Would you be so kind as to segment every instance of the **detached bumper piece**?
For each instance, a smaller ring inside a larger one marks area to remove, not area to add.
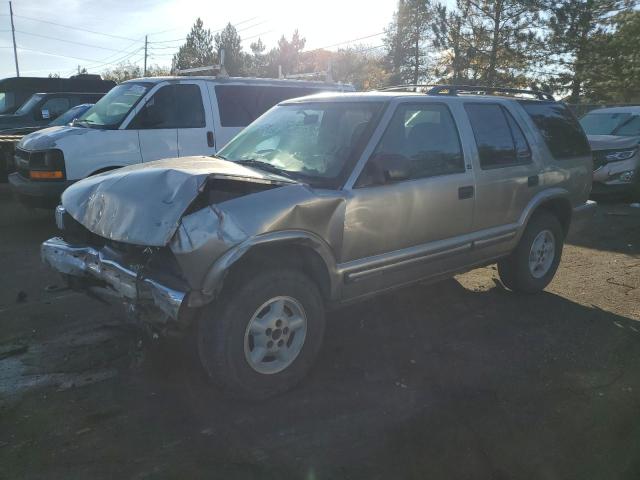
[[[55,236],[41,244],[41,254],[43,262],[62,274],[104,285],[124,300],[136,304],[153,304],[173,320],[178,320],[179,311],[187,293],[164,286],[153,279],[139,276],[136,272],[118,263],[109,257],[104,251],[85,246],[74,246]]]

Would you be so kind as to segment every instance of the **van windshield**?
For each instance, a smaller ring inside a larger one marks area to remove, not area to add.
[[[38,94],[34,94],[16,111],[16,115],[22,115],[27,113],[31,111],[41,100],[42,96]]]
[[[275,107],[251,124],[222,149],[218,156],[228,160],[246,164],[259,169],[276,170],[286,176],[303,177],[324,183],[339,176],[362,149],[362,141],[381,106],[381,102],[335,103],[327,102],[283,105]]]
[[[117,86],[112,89],[101,99],[75,122],[74,125],[92,128],[105,129],[117,129],[129,113],[150,88],[151,84],[147,83],[135,83],[128,82]]]

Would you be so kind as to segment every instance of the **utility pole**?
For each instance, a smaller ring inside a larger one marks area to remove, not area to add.
[[[144,56],[144,64],[143,77],[146,77],[147,75],[147,61],[148,41],[148,37],[149,36],[145,35],[145,39]]]
[[[13,2],[9,1],[10,15],[11,23],[11,27],[13,43],[14,57],[15,61],[16,75],[18,77],[20,77],[18,61],[17,52],[17,50],[15,38],[15,31],[13,17],[12,3]]]

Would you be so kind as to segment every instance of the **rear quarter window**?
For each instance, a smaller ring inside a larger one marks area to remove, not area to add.
[[[275,105],[285,100],[309,95],[323,91],[318,88],[292,87],[266,86],[228,85],[216,85],[215,89],[222,127],[245,127]]]
[[[578,121],[568,107],[560,103],[535,101],[519,101],[542,135],[551,153],[556,160],[560,160],[589,155],[591,151],[588,141],[584,132]]]

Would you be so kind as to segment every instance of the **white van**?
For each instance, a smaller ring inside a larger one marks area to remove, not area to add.
[[[209,77],[158,77],[132,80],[119,84],[70,126],[48,128],[25,136],[16,147],[15,159],[16,173],[9,176],[9,181],[20,199],[29,205],[43,207],[56,205],[63,190],[70,184],[88,176],[132,164],[165,158],[213,154],[246,126],[271,107],[284,100],[325,91],[354,91],[352,86],[337,83],[285,80]]]

